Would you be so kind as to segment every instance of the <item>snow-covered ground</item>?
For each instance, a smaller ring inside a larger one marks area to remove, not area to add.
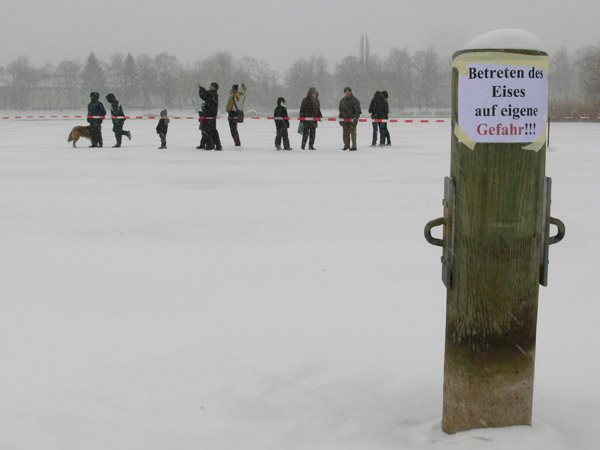
[[[449,173],[449,123],[390,124],[393,148],[369,149],[371,124],[359,124],[359,152],[341,152],[341,128],[335,123],[322,123],[317,132],[316,152],[301,151],[298,134],[291,130],[293,152],[273,150],[274,124],[265,120],[249,120],[240,126],[243,148],[235,151],[224,120],[219,123],[224,152],[197,151],[199,135],[196,121],[172,121],[166,150],[159,150],[154,120],[127,121],[134,138],[120,149],[109,148],[115,142],[107,122],[104,127],[105,148],[72,148],[66,141],[72,121],[2,121],[0,145],[0,450],[167,450],[502,449],[597,449],[600,437],[598,257],[600,124],[553,124],[546,173],[553,178],[553,215],[566,221],[566,240],[551,247],[550,284],[540,294],[533,426],[471,431],[450,436],[441,431],[445,293],[441,280],[440,249],[425,243],[423,224],[442,214],[443,177]]]

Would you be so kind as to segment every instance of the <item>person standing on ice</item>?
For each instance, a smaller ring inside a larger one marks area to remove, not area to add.
[[[380,141],[380,146],[384,146],[386,138],[385,123],[377,120],[388,120],[388,103],[381,91],[377,91],[371,101],[368,111],[371,114],[373,131],[373,135],[371,147],[375,147],[377,144],[377,136],[379,131]]]
[[[116,143],[113,148],[121,148],[122,137],[123,135],[127,136],[130,141],[131,139],[131,135],[130,131],[124,131],[123,129],[124,123],[126,119],[118,117],[124,117],[124,112],[122,107],[120,103],[112,93],[109,93],[106,97],[107,101],[111,104],[111,115],[113,126],[113,130],[116,139]]]
[[[230,92],[230,96],[226,108],[231,134],[233,138],[235,146],[241,146],[241,143],[238,131],[238,123],[243,122],[243,109],[246,96],[247,86],[242,82],[240,91],[238,84],[233,84]]]
[[[157,126],[156,127],[156,131],[159,136],[161,141],[161,145],[158,149],[167,149],[167,143],[166,138],[168,130],[168,127],[170,120],[166,109],[163,109],[160,113],[160,118]]]
[[[201,117],[201,129],[203,132],[203,139],[206,139],[205,146],[205,150],[222,150],[220,139],[216,125],[216,122],[218,110],[218,94],[219,84],[215,82],[212,82],[208,91],[199,82],[199,96],[204,102],[200,113]],[[202,148],[202,144],[197,148]]]
[[[288,134],[289,123],[288,112],[286,106],[286,102],[283,97],[279,97],[277,101],[277,106],[274,111],[275,122],[276,128],[276,132],[275,145],[277,150],[281,150],[281,144],[283,139],[284,150],[293,150],[290,146]]]
[[[103,117],[107,114],[104,105],[99,100],[100,97],[98,92],[91,92],[90,97],[91,101],[88,105],[88,115],[87,120],[90,125],[91,143],[90,148],[103,147],[103,141],[101,127],[103,119],[98,117]]]
[[[311,87],[308,92],[307,96],[302,101],[299,113],[300,118],[312,119],[321,118],[322,114],[320,108],[320,103],[318,97],[319,95],[315,87]],[[317,150],[314,146],[316,135],[316,129],[318,126],[318,120],[305,120],[302,136],[302,143],[301,147],[304,151],[308,139],[309,150]]]
[[[391,139],[388,127],[388,122],[384,122],[382,123],[385,134],[385,145],[387,146],[391,146]],[[388,113],[388,118],[389,116],[389,109],[388,96],[388,92],[386,91],[382,91],[382,94],[385,99],[387,109]]]
[[[362,111],[358,99],[354,96],[350,87],[346,87],[344,90],[344,96],[341,100],[339,106],[339,118],[341,119],[340,124],[343,128],[343,136],[344,146],[342,150],[357,151],[356,136],[356,130],[358,121]],[[350,141],[352,141],[352,146],[350,146]]]

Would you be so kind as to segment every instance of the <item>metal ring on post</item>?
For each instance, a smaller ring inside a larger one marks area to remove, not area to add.
[[[438,239],[433,237],[431,233],[432,228],[442,225],[444,225],[446,221],[444,217],[441,217],[436,219],[432,220],[426,224],[424,231],[425,239],[432,245],[443,247],[444,243],[443,239]]]
[[[550,224],[556,225],[558,229],[558,231],[556,235],[551,237],[550,236],[548,241],[549,245],[555,244],[559,242],[564,238],[566,230],[564,223],[559,219],[552,217],[550,217],[550,221],[549,219]]]

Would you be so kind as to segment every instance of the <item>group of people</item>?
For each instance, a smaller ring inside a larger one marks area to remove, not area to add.
[[[216,120],[218,112],[218,94],[219,84],[216,82],[212,82],[208,90],[199,83],[199,96],[204,102],[199,114],[199,118],[201,135],[201,141],[197,149],[212,150],[222,151],[222,147],[219,134],[216,125]],[[243,106],[245,101],[247,88],[242,82],[241,86],[237,84],[232,85],[228,102],[226,108],[230,130],[235,146],[241,146],[241,142],[238,130],[238,123],[242,123],[244,118],[243,111]]]
[[[88,106],[88,116],[87,120],[90,125],[91,147],[103,147],[103,142],[101,129],[103,118],[106,114],[106,110],[103,104],[100,100],[99,92],[93,92],[89,94],[91,100]],[[122,137],[127,136],[131,141],[131,132],[123,129],[125,120],[123,109],[120,103],[116,98],[114,94],[110,93],[106,96],[107,101],[111,104],[111,114],[116,143],[112,148],[117,148],[121,147]]]
[[[222,151],[222,145],[216,125],[218,110],[218,96],[219,84],[213,81],[207,89],[199,82],[199,96],[204,102],[199,113],[201,140],[197,149]],[[343,130],[343,150],[357,151],[357,125],[362,112],[359,100],[354,96],[351,87],[346,87],[339,105],[339,122]],[[302,136],[301,147],[304,151],[308,143],[308,150],[315,150],[316,131],[319,121],[323,117],[320,109],[319,92],[312,86],[301,103],[299,116],[305,119],[300,121],[298,131]],[[373,130],[372,148],[376,146],[379,134],[379,146],[391,145],[391,140],[386,121],[389,115],[388,95],[387,91],[377,91],[370,103],[368,112],[371,114]],[[230,130],[235,146],[242,146],[238,130],[238,124],[244,121],[243,109],[246,97],[247,85],[233,84],[229,94],[229,99],[226,105]],[[107,114],[104,105],[99,101],[99,92],[92,92],[90,96],[91,100],[88,106],[88,119],[92,143],[91,147],[102,147],[103,143],[101,130],[102,118]],[[277,150],[291,150],[288,131],[290,124],[285,98],[279,96],[274,113],[276,130],[275,145]],[[125,119],[123,109],[114,94],[110,93],[105,97],[111,105],[111,115],[116,142],[113,148],[121,148],[122,136],[127,136],[131,141],[131,132],[123,129]],[[166,139],[169,122],[167,110],[163,108],[156,130],[161,142],[160,149],[167,149]]]
[[[357,147],[356,131],[358,122],[362,112],[359,100],[354,96],[351,87],[344,87],[344,95],[339,104],[339,111],[340,125],[343,129],[343,150],[356,151]],[[316,137],[316,130],[319,120],[322,116],[317,88],[311,87],[306,96],[302,101],[299,113],[305,120],[300,122],[298,131],[302,134],[301,149],[305,149],[308,141],[308,150],[317,150],[314,146]],[[387,120],[389,115],[388,95],[386,91],[377,91],[370,104],[368,111],[371,115],[372,119]],[[380,134],[380,146],[391,145],[391,140],[386,121],[373,121],[373,134],[372,147],[377,146],[377,135]],[[286,127],[289,128],[289,121],[276,120],[277,132],[275,144],[277,149],[280,150],[280,135],[284,138],[285,149],[290,150]],[[284,98],[279,98],[277,107],[274,112],[275,117],[287,117],[287,108],[280,106],[285,104]]]

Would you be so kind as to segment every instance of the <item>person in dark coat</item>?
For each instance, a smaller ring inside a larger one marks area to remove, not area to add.
[[[388,103],[381,91],[377,91],[371,101],[368,112],[371,113],[371,117],[373,120],[372,124],[373,128],[373,137],[371,147],[375,147],[377,144],[377,136],[379,131],[380,139],[380,146],[384,146],[386,139],[386,122],[379,122],[376,120],[387,120],[389,111]]]
[[[217,82],[212,82],[208,91],[200,84],[198,84],[200,97],[204,102],[200,115],[200,128],[203,133],[203,140],[205,140],[205,146],[201,144],[198,148],[204,148],[207,150],[222,150],[221,142],[216,125],[218,110],[218,92],[219,86]]]
[[[103,119],[97,117],[103,117],[107,114],[104,105],[99,100],[99,92],[91,92],[90,97],[91,101],[88,105],[88,116],[87,120],[90,125],[91,143],[90,147],[103,147],[103,141],[101,129]],[[90,116],[96,117],[94,119]]]
[[[391,140],[387,122],[383,122],[386,137],[386,141],[385,145],[387,146],[391,146]],[[387,108],[388,108],[388,117],[389,115],[389,109],[388,96],[388,92],[386,91],[382,91],[382,94],[385,99]]]
[[[290,146],[288,134],[289,123],[288,112],[286,106],[286,102],[283,97],[279,97],[277,101],[277,106],[274,111],[275,122],[276,128],[276,132],[275,145],[277,150],[281,150],[281,143],[283,139],[284,150],[293,150]]]
[[[307,96],[302,101],[299,113],[299,117],[308,119],[317,118],[321,118],[322,114],[320,108],[320,103],[318,97],[319,95],[315,87],[311,87],[308,92]],[[309,144],[309,150],[315,150],[314,145],[316,134],[316,129],[318,126],[318,120],[306,120],[303,122],[304,126],[301,147],[304,151],[306,145],[307,139]]]
[[[341,119],[340,124],[343,128],[343,134],[344,148],[341,150],[350,150],[355,151],[357,150],[356,137],[356,130],[358,121],[362,111],[358,99],[354,96],[350,87],[346,87],[344,90],[344,96],[341,100],[339,106],[339,118]],[[352,146],[350,146],[350,141],[352,141]]]
[[[116,143],[113,148],[121,148],[122,137],[123,135],[127,136],[130,141],[131,139],[131,132],[123,130],[125,119],[121,119],[117,117],[124,117],[123,109],[121,105],[112,93],[109,93],[106,97],[107,101],[111,104],[111,115],[113,126],[113,130],[116,139]]]
[[[168,117],[167,110],[163,109],[160,113],[161,118],[160,118],[157,126],[156,127],[156,131],[159,136],[161,141],[161,145],[158,149],[167,149],[167,145],[166,138],[168,130],[168,127],[170,120]]]

